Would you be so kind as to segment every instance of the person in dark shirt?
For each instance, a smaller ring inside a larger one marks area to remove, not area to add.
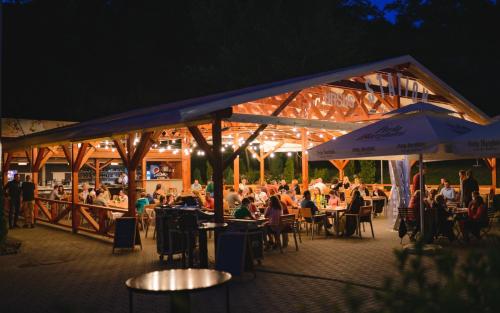
[[[436,216],[437,217],[435,234],[442,235],[448,237],[449,241],[454,241],[456,238],[453,232],[453,228],[452,213],[449,212],[446,204],[446,200],[443,195],[437,195],[434,202],[433,201],[432,209],[435,210]]]
[[[287,191],[289,190],[289,187],[285,180],[281,180],[280,185],[278,188],[279,193],[280,192]]]
[[[421,180],[420,174],[418,171],[413,177],[412,182],[411,189],[412,194],[416,192],[414,191],[420,190],[420,178]],[[424,188],[425,191],[425,181],[426,167],[424,166],[422,170],[422,180]]]
[[[311,199],[311,194],[309,190],[305,190],[303,194],[303,199],[300,204],[301,209],[302,208],[310,208],[311,210],[311,214],[314,216],[319,210],[315,203]],[[325,215],[321,215],[320,218],[322,218],[324,223],[325,230],[332,227],[332,225],[328,220],[327,216]],[[329,235],[331,234],[327,231],[325,232]]]
[[[248,198],[244,198],[241,203],[240,207],[236,209],[234,213],[234,217],[237,219],[254,219],[253,215],[252,214],[249,209],[249,207],[251,203],[249,199]]]
[[[8,219],[9,223],[9,228],[19,228],[18,224],[17,224],[20,212],[21,198],[21,187],[20,178],[19,174],[15,174],[14,179],[10,181],[5,185],[4,189],[6,197],[8,198],[10,202]]]
[[[469,207],[470,203],[472,199],[473,192],[479,191],[479,186],[477,180],[474,178],[471,170],[466,171],[466,178],[463,180],[462,185],[463,194],[462,197],[463,201],[462,205],[465,207]]]
[[[34,228],[34,216],[33,216],[35,197],[35,184],[31,180],[31,176],[27,175],[24,183],[23,181],[21,188],[22,190],[22,201],[23,211],[25,219],[25,223],[23,227],[28,228]]]
[[[301,193],[300,184],[299,186],[298,181],[297,179],[293,179],[291,183],[291,189],[294,191],[295,195],[300,195]]]

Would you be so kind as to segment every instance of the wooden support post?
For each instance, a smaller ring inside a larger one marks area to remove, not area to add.
[[[259,181],[261,186],[264,184],[265,180],[265,159],[263,151],[263,149],[259,149],[259,158],[258,156],[259,164],[259,169],[260,177]]]
[[[2,182],[2,187],[3,185],[4,187],[8,180],[8,171],[9,171],[12,159],[12,153],[3,153],[4,159],[2,159],[2,177],[3,181]]]
[[[223,162],[221,150],[222,143],[222,139],[221,120],[220,116],[216,115],[213,121],[212,126],[212,139],[213,143],[212,147],[213,163],[213,174],[214,190],[215,222],[220,223],[224,222],[223,209]]]
[[[331,163],[338,169],[339,173],[339,179],[342,180],[344,176],[345,175],[344,170],[349,161],[350,160],[330,160]]]
[[[100,184],[100,170],[101,170],[100,166],[100,162],[98,158],[95,158],[95,189],[99,188]]]
[[[147,159],[145,158],[144,157],[141,163],[141,186],[145,191],[146,187],[146,183],[147,169],[146,170],[147,163]]]
[[[307,130],[304,128],[301,129],[302,157],[302,164],[301,162],[302,168],[302,178],[303,190],[307,190],[309,185],[309,177],[308,164],[307,143]]]
[[[239,165],[240,159],[239,155],[234,159],[233,164],[233,183],[235,191],[238,191],[239,187],[240,177],[240,169]],[[238,134],[236,134],[234,138],[235,146],[238,142]]]
[[[191,188],[191,155],[189,152],[190,147],[190,143],[189,134],[185,131],[181,140],[181,160],[183,188],[183,192],[189,192]]]
[[[491,169],[492,177],[492,187],[496,189],[497,185],[497,165],[496,158],[491,158],[491,162],[492,170]]]
[[[72,229],[73,233],[77,233],[80,222],[80,217],[78,201],[79,203],[79,190],[78,186],[79,182],[79,178],[78,175],[79,169],[76,163],[77,156],[80,152],[77,144],[71,144],[71,163],[70,163],[72,174],[72,190],[71,199],[72,205],[71,203],[72,217]]]
[[[128,211],[127,215],[131,217],[136,217],[136,211],[135,204],[137,196],[136,187],[136,173],[137,167],[132,164],[132,158],[135,152],[134,145],[135,134],[129,133],[127,140],[127,144],[128,164],[127,168],[128,182]]]

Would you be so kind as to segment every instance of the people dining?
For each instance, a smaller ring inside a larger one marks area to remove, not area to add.
[[[282,198],[283,194],[278,194],[274,196],[277,197],[281,204],[282,209],[282,213],[284,214],[288,214],[289,213],[288,208],[288,207],[287,203],[282,200]]]
[[[314,185],[313,184],[313,188],[319,188],[321,194],[323,194],[328,190],[326,190],[327,188],[326,184],[323,183],[323,179],[321,178],[317,178]]]
[[[262,205],[266,203],[267,203],[269,196],[267,192],[267,188],[265,186],[261,186],[259,191],[256,193],[255,194],[255,203]]]
[[[274,196],[270,197],[269,205],[265,211],[264,216],[269,219],[268,223],[269,235],[276,235],[279,227],[281,214],[283,216],[283,206],[279,198],[279,194]],[[277,239],[274,242],[273,248],[277,248]],[[274,236],[269,236],[270,243],[272,241]],[[286,239],[284,238],[283,246],[286,246]]]
[[[238,193],[235,192],[234,188],[230,187],[229,192],[226,197],[226,200],[228,204],[228,207],[232,209],[232,208],[236,208],[241,202],[242,201],[239,196]]]
[[[385,198],[380,200],[378,199],[372,199],[374,214],[375,217],[378,214],[383,212],[384,205],[386,202],[388,198],[384,190],[377,185],[373,185],[372,188],[372,196],[375,197],[380,197]]]
[[[287,208],[293,208],[295,205],[294,201],[292,197],[293,195],[293,191],[291,190],[286,191],[288,192],[283,193],[280,195],[280,199],[284,204],[286,207]]]
[[[342,185],[340,186],[344,188],[344,190],[345,190],[349,189],[351,185],[349,177],[346,175],[345,175],[342,180]]]
[[[205,193],[205,208],[210,211],[214,211],[215,208],[214,199],[209,192]]]
[[[355,177],[354,180],[355,181],[351,184],[350,185],[349,189],[352,190],[358,190],[356,189],[360,186],[361,182],[361,179],[359,177]]]
[[[89,185],[87,183],[83,183],[82,186],[82,192],[79,193],[79,201],[85,203],[86,203],[87,200],[89,195]]]
[[[355,216],[343,214],[340,219],[339,226],[340,227],[339,232],[341,232],[343,236],[350,236],[354,234],[357,228],[357,220]],[[354,190],[351,201],[347,207],[346,214],[358,214],[361,208],[364,204],[364,200],[359,190]]]
[[[120,176],[118,177],[117,182],[118,184],[127,185],[128,183],[128,177],[125,172],[121,172]]]
[[[278,185],[276,180],[272,180],[271,183],[266,185],[266,188],[269,195],[273,195],[278,193]]]
[[[123,189],[120,189],[118,197],[119,202],[128,202],[128,196]]]
[[[368,189],[364,183],[360,180],[360,182],[359,186],[355,189],[359,191],[362,196],[366,196],[366,197],[370,196],[369,190]]]
[[[106,199],[106,201],[112,200],[111,199],[111,194],[109,190],[106,185],[102,184],[101,183],[100,188],[103,194],[104,199]]]
[[[250,197],[252,196],[246,198],[250,201],[250,203],[248,207],[249,211],[251,212],[253,216],[256,216],[260,214],[260,212],[257,208],[255,204],[255,200],[254,197]]]
[[[486,206],[483,199],[477,190],[472,193],[472,199],[468,208],[467,218],[464,222],[464,239],[468,242],[470,238],[470,234],[475,235],[473,236],[480,240],[480,232],[481,228],[486,227],[488,223],[488,218]]]
[[[100,190],[102,189],[97,189],[99,190],[96,190],[96,199],[95,199],[93,204],[96,205],[104,206],[108,206],[108,201],[105,197],[104,191]]]
[[[288,191],[290,188],[287,183],[283,178],[280,182],[280,184],[278,188],[278,191],[283,193],[284,192]]]
[[[249,207],[250,205],[250,200],[247,198],[246,198],[241,201],[241,205],[234,211],[234,217],[237,219],[254,219],[254,217],[250,211]]]
[[[334,190],[332,189],[329,194],[328,206],[331,207],[336,207],[340,205],[341,201],[337,190]]]
[[[451,241],[454,241],[456,238],[453,232],[453,226],[452,213],[448,210],[445,197],[441,194],[438,194],[432,204],[432,209],[434,210],[436,217],[436,227],[435,232],[434,230],[435,235],[442,235],[446,237]]]
[[[141,192],[140,197],[136,200],[135,207],[136,205],[136,210],[139,215],[144,213],[145,208],[149,203],[148,199],[146,198],[146,194],[145,192]]]
[[[203,189],[201,184],[200,184],[198,179],[195,179],[192,185],[191,186],[191,191],[201,191]]]
[[[159,199],[161,196],[165,196],[166,194],[162,187],[162,186],[159,182],[157,185],[156,183],[155,191],[153,193],[153,198],[159,200]]]
[[[247,188],[248,180],[246,178],[242,178],[241,181],[238,186],[239,191],[243,191]]]
[[[439,194],[443,196],[446,202],[447,201],[454,201],[456,198],[455,190],[451,187],[449,181],[446,179],[442,179],[443,181],[443,186],[440,191]]]
[[[319,209],[311,198],[311,194],[309,190],[305,190],[303,194],[303,198],[300,204],[301,209],[302,208],[309,208],[311,211],[312,216],[316,215],[319,211]],[[324,223],[325,230],[332,227],[331,223],[330,223],[327,218],[325,214],[322,217]],[[328,230],[326,234],[329,234]]]
[[[316,205],[318,207],[322,207],[323,205],[324,198],[321,191],[320,187],[314,187],[313,189],[312,200]]]
[[[467,207],[467,205],[465,205],[463,196],[464,194],[463,186],[463,182],[466,178],[466,171],[464,170],[460,170],[459,173],[460,191],[459,189],[460,194],[459,198],[459,202],[462,207]]]
[[[49,197],[50,200],[60,200],[59,197],[58,192],[59,186],[54,184],[53,189]]]
[[[299,184],[297,179],[293,179],[291,183],[290,189],[294,191],[295,195],[300,195],[301,193],[300,185]]]

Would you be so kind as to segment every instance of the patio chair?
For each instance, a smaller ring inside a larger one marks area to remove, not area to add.
[[[405,236],[409,236],[407,237],[411,240],[413,240],[411,235],[415,234],[417,224],[413,222],[410,222],[410,218],[414,217],[413,209],[405,207],[399,207],[398,210],[398,214],[396,222],[395,229],[397,231],[399,231],[401,223],[404,223],[405,227],[405,233],[403,234],[399,234],[400,236],[400,244],[402,244]]]
[[[287,215],[282,215],[280,218],[280,222],[279,226],[273,229],[275,239],[280,248],[280,252],[283,253],[282,246],[283,248],[283,244],[281,239],[282,235],[287,235],[288,233],[292,233],[294,238],[295,245],[296,251],[298,251],[297,234],[297,228],[296,224],[295,215],[293,214],[285,214]]]
[[[324,220],[325,216],[324,214],[315,215],[313,216],[310,208],[300,208],[299,211],[300,216],[303,218],[303,221],[306,225],[306,234],[307,234],[309,230],[309,226],[310,224],[311,236],[311,240],[315,239],[314,238],[315,224],[317,227],[318,235],[319,233],[320,226],[324,224]]]
[[[299,242],[302,243],[300,231],[300,226],[302,217],[300,215],[300,210],[297,208],[292,208],[288,209],[289,213],[294,215],[295,217],[295,224],[296,228],[299,238]]]
[[[365,231],[365,227],[364,225],[365,223],[369,223],[371,228],[372,238],[375,238],[374,233],[372,221],[372,206],[361,206],[359,211],[360,212],[356,214],[354,213],[345,213],[345,216],[353,216],[356,218],[357,228],[356,230],[360,238],[362,238],[361,230],[361,226],[363,226],[363,232]]]

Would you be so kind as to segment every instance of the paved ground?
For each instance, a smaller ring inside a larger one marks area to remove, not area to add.
[[[112,244],[45,226],[39,226],[34,229],[16,229],[8,235],[23,242],[20,254],[0,257],[0,293],[3,313],[18,312],[128,312],[128,298],[124,283],[129,277],[153,270],[168,268],[164,263],[160,263],[155,248],[155,243],[151,238],[143,239],[144,251],[111,255]],[[377,219],[375,223],[376,240],[369,238],[367,233],[364,239],[340,239],[319,237],[312,241],[304,236],[298,252],[293,249],[293,244],[281,255],[278,250],[267,253],[256,279],[244,278],[231,283],[231,312],[334,312],[334,305],[344,305],[344,291],[347,283],[358,285],[356,292],[367,296],[369,306],[373,305],[372,300],[373,287],[380,287],[384,277],[396,274],[392,249],[399,247],[398,233],[390,232],[387,222],[383,219]],[[193,296],[192,301],[192,312],[223,312],[224,290],[212,290]],[[137,296],[135,312],[168,312],[168,298],[159,296]]]

